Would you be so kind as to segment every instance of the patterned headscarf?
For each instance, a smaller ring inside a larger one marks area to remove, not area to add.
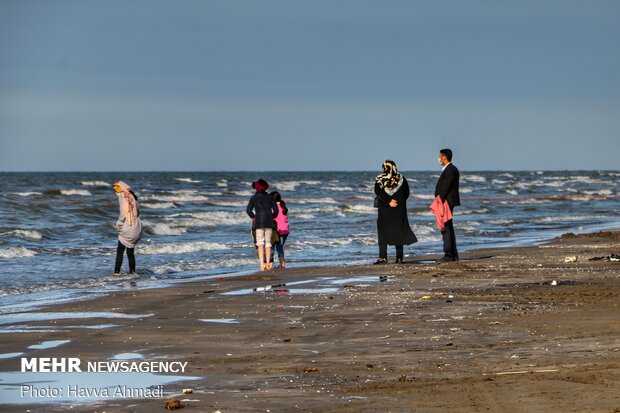
[[[137,220],[137,205],[135,197],[131,194],[131,187],[123,181],[119,181],[114,184],[115,192],[117,187],[120,189],[119,198],[120,205],[121,211],[125,219],[129,226],[133,226]]]
[[[394,192],[399,188],[403,178],[401,174],[397,170],[396,164],[391,160],[386,160],[383,164],[383,173],[377,176],[376,182],[378,182],[382,189],[385,189],[386,191],[390,190]]]

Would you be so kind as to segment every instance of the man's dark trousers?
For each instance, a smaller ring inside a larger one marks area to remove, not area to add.
[[[450,220],[445,223],[444,231],[442,231],[444,254],[445,258],[456,260],[458,260],[458,254],[457,250],[455,234],[453,224],[453,220]]]

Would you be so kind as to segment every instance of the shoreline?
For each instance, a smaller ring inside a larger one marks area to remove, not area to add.
[[[168,288],[188,283],[198,283],[221,277],[237,277],[249,275],[255,273],[255,269],[249,269],[233,271],[224,267],[223,272],[217,272],[207,275],[195,275],[184,278],[173,278],[149,279],[148,274],[143,274],[138,277],[132,277],[125,273],[120,277],[104,276],[96,283],[107,282],[106,285],[63,286],[58,288],[53,288],[8,294],[2,297],[5,301],[15,301],[9,304],[2,304],[0,316],[27,311],[37,311],[56,304],[52,300],[61,300],[66,303],[89,301],[114,292],[131,291],[149,289]],[[486,249],[503,249],[535,246],[552,241],[567,232],[557,229],[556,231],[544,231],[532,237],[515,241],[497,242],[484,247],[477,245],[463,247],[462,252],[474,252]],[[617,225],[592,225],[575,229],[574,234],[585,234],[604,231],[619,231]],[[312,269],[316,267],[330,267],[339,265],[331,263],[327,264],[298,262],[294,260],[288,263],[295,268],[303,268]],[[438,253],[421,255],[413,254],[406,254],[405,257],[426,261],[438,258],[442,255]],[[366,265],[360,261],[372,262],[372,258],[367,260],[357,259],[348,259],[345,265],[354,267]],[[394,251],[388,250],[389,255]],[[438,244],[438,250],[442,247]],[[38,303],[44,300],[44,304]],[[34,300],[35,304],[31,304]]]
[[[620,232],[606,232],[561,237],[536,246],[483,249],[465,252],[461,262],[440,264],[406,262],[402,265],[300,267],[239,276],[190,281],[161,288],[120,291],[90,300],[51,305],[32,313],[55,313],[53,319],[25,320],[17,324],[40,328],[30,332],[1,334],[4,354],[24,352],[24,357],[68,357],[77,355],[84,360],[104,361],[122,353],[132,353],[147,361],[172,360],[188,361],[188,374],[203,379],[165,384],[165,393],[200,411],[377,411],[481,411],[486,410],[567,411],[578,407],[590,411],[611,411],[620,406],[617,373],[620,369],[619,263],[587,259],[620,252]],[[163,408],[164,399],[115,399],[96,404],[106,411],[149,411]],[[66,404],[0,405],[0,411],[63,411]],[[0,358],[0,373],[19,372],[19,358]],[[57,340],[71,340],[52,348],[28,349],[30,345]],[[71,403],[74,411],[92,411],[93,406]],[[247,294],[251,289],[279,285],[270,291]],[[109,314],[141,315],[135,318],[119,318]],[[96,311],[101,317],[76,317]],[[179,395],[188,386],[195,391],[189,395]],[[576,262],[563,262],[574,255]],[[58,313],[70,313],[66,319]]]

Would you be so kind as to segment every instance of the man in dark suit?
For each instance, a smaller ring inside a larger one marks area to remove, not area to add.
[[[435,197],[439,195],[443,203],[446,200],[452,213],[455,206],[460,206],[459,187],[459,171],[452,163],[452,151],[449,149],[441,149],[439,155],[439,162],[442,166],[443,170],[436,185],[435,193]],[[453,220],[449,220],[445,225],[444,231],[442,231],[444,255],[440,261],[458,261],[458,255],[453,224]]]

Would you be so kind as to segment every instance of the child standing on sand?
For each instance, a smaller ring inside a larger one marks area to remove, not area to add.
[[[247,206],[246,211],[253,223],[256,229],[256,244],[258,251],[258,255],[260,271],[273,267],[270,261],[272,244],[271,241],[272,233],[276,225],[274,220],[278,215],[278,207],[274,198],[266,192],[270,186],[264,179],[260,179],[252,183],[252,188],[256,189],[256,194],[251,197]]]
[[[271,194],[274,198],[278,207],[278,215],[275,219],[276,227],[279,237],[279,241],[275,244],[275,248],[277,251],[279,259],[280,268],[285,268],[285,260],[284,245],[289,233],[288,210],[285,202],[282,198],[280,193],[274,190]],[[273,261],[273,250],[271,260]]]

